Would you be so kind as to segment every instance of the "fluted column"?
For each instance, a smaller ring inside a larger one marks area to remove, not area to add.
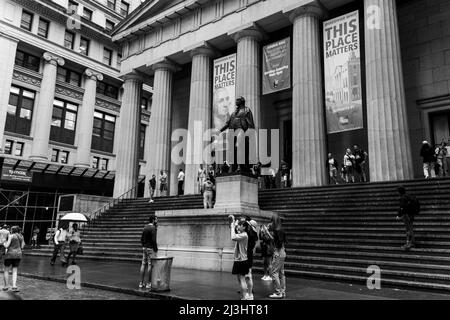
[[[251,27],[251,28],[240,31],[233,34],[233,38],[237,43],[237,64],[236,87],[236,97],[242,96],[246,99],[246,104],[252,111],[256,129],[260,129],[260,105],[261,87],[260,80],[261,76],[260,57],[260,42],[263,38],[263,33],[256,27]]]
[[[103,76],[102,74],[90,69],[85,69],[85,90],[82,105],[78,112],[77,131],[78,138],[77,141],[77,157],[75,165],[83,167],[90,167],[90,155],[92,136],[96,98],[96,90],[97,80],[103,80]]]
[[[34,131],[32,149],[30,159],[35,160],[41,160],[48,161],[48,148],[51,125],[56,82],[57,70],[58,65],[63,66],[65,62],[63,58],[57,56],[52,53],[46,52],[43,56],[45,62],[38,103],[34,113],[36,126]]]
[[[369,159],[370,163],[370,181],[388,181],[409,179],[413,178],[412,160],[408,130],[405,95],[402,68],[398,25],[395,0],[364,0],[366,18],[365,21],[372,21],[370,7],[378,8],[380,26],[365,24],[365,34],[367,105]]]
[[[124,82],[123,86],[124,90],[118,124],[119,134],[115,135],[118,139],[116,154],[116,172],[114,184],[114,197],[117,197],[127,192],[137,185],[139,172],[138,173],[139,159],[139,138],[141,110],[141,97],[143,80],[139,74],[133,72],[124,76]],[[137,188],[127,196],[130,198],[136,196]]]
[[[148,141],[146,144],[146,151],[148,151],[149,156],[147,161],[146,176],[147,181],[154,173],[158,179],[160,170],[167,172],[169,183],[170,177],[169,171],[170,167],[170,156],[171,136],[170,132],[172,119],[171,115],[173,82],[173,74],[176,70],[175,65],[169,62],[161,62],[152,66],[154,73],[153,101],[149,127],[150,132]],[[145,188],[147,197],[148,194],[148,184],[147,182]]]
[[[320,20],[324,13],[319,4],[313,3],[296,9],[289,17],[293,23],[293,96],[292,101],[293,133],[292,177],[294,186],[319,186],[326,184],[326,169],[325,165],[326,155],[326,137],[324,121],[321,57],[320,40]]]
[[[211,89],[212,85],[211,80],[211,59],[214,55],[214,51],[210,47],[202,46],[191,51],[192,61],[191,83],[190,92],[188,131],[189,133],[187,141],[186,166],[185,194],[193,194],[198,193],[197,180],[197,175],[198,169],[203,162],[202,155],[205,144],[203,141],[203,133],[211,127]]]
[[[7,110],[9,99],[11,85],[15,59],[15,54],[19,40],[12,37],[8,35],[0,29],[0,58],[1,62],[0,67],[0,74],[2,75],[0,78],[0,150],[3,151],[3,142],[4,132],[7,114]]]

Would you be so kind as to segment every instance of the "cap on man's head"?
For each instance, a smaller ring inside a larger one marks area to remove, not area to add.
[[[421,143],[424,144],[428,144],[428,141],[425,140]]]
[[[257,232],[257,224],[255,220],[252,220],[248,221],[248,223],[252,228],[254,232]]]

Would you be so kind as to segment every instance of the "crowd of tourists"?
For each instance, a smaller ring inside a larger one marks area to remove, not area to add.
[[[435,148],[432,147],[428,141],[423,141],[422,146],[420,150],[420,155],[423,160],[423,171],[425,179],[431,178],[435,178],[436,176],[443,177],[448,175],[447,167],[447,163],[446,159],[448,150],[447,149],[447,144],[443,139],[440,144]]]
[[[347,183],[363,182],[367,182],[367,171],[366,163],[368,159],[368,155],[366,151],[365,151],[357,145],[353,145],[353,151],[351,148],[347,148],[342,160],[342,166],[340,167],[338,161],[333,157],[332,153],[328,153],[328,158],[326,164],[328,170],[330,183],[332,184]]]

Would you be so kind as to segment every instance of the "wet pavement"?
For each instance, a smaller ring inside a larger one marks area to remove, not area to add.
[[[81,284],[88,287],[111,290],[120,293],[124,293],[163,299],[224,300],[238,300],[238,285],[235,276],[227,272],[202,271],[177,268],[173,268],[171,274],[171,291],[166,293],[149,293],[145,290],[138,289],[140,263],[119,262],[78,259],[78,265],[81,271]],[[401,290],[393,288],[383,288],[379,290],[370,290],[365,286],[354,284],[287,277],[287,299],[300,300],[367,300],[390,299],[412,299],[416,300],[439,299],[450,300],[450,294],[443,294],[423,291],[409,290]],[[22,260],[19,270],[20,274],[41,279],[55,280],[61,282],[66,282],[67,276],[66,269],[59,264],[50,266],[50,257],[25,256]],[[258,300],[268,299],[268,295],[273,291],[272,283],[268,281],[261,281],[261,274],[254,274],[254,297]]]

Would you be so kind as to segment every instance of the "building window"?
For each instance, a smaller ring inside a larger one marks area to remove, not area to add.
[[[123,1],[121,1],[121,3],[120,14],[125,17],[128,15],[129,11],[129,4]]]
[[[102,112],[94,111],[94,119],[92,139],[91,149],[108,152],[113,152],[113,147],[116,117]]]
[[[77,72],[58,66],[57,73],[57,80],[64,82],[80,87],[81,85],[81,74]]]
[[[112,10],[115,11],[116,4],[116,0],[108,0],[107,3],[107,7]]]
[[[66,30],[65,35],[64,41],[64,45],[65,47],[73,50],[74,48],[74,44],[75,34]]]
[[[106,170],[104,171],[108,170],[108,166],[109,160],[104,158],[102,158],[100,162],[100,170]]]
[[[52,149],[51,163],[52,162],[58,162],[59,156],[59,150],[57,149]]]
[[[106,22],[105,29],[110,32],[111,31],[112,31],[115,25],[114,22],[110,21],[111,20],[106,20]]]
[[[41,18],[40,18],[39,22],[38,31],[38,35],[42,37],[47,38],[48,36],[49,26],[50,22],[45,20]]]
[[[88,39],[81,37],[80,42],[79,52],[84,55],[88,56],[89,52],[89,48],[90,42]]]
[[[147,110],[148,106],[148,99],[144,97],[142,97],[141,100],[141,109],[143,110]]]
[[[75,14],[78,12],[78,8],[79,4],[76,2],[75,1],[69,0],[69,4],[68,9],[69,7],[69,13],[74,14]]]
[[[61,100],[55,99],[54,101],[53,108],[52,121],[50,135],[51,140],[70,144],[74,144],[76,126],[77,112],[78,106]]]
[[[22,51],[18,50],[16,54],[15,61],[15,65],[16,65],[32,70],[36,72],[39,72],[40,60],[40,58]]]
[[[23,10],[21,20],[21,24],[20,26],[21,28],[26,30],[31,31],[32,27],[33,18],[33,14],[29,12]]]
[[[22,142],[16,142],[15,152],[14,155],[17,156],[21,156],[23,155],[24,143]]]
[[[139,153],[139,159],[144,159],[144,155],[145,141],[146,125],[141,124],[140,127],[140,136]]]
[[[92,168],[97,169],[98,169],[99,165],[100,158],[98,157],[93,157],[93,159]]]
[[[4,151],[5,154],[12,154],[12,152],[14,141],[10,140],[6,140],[5,142]]]
[[[60,162],[63,164],[67,164],[68,162],[69,156],[69,152],[67,151],[61,151]]]
[[[10,92],[9,103],[7,109],[7,117],[5,127],[5,131],[13,132],[26,135],[30,134],[32,115],[33,108],[35,96],[34,92],[26,90],[22,88],[11,86]]]
[[[99,81],[98,80],[96,89],[97,93],[116,99],[118,99],[118,94],[119,90],[118,87],[116,87],[112,85],[110,85],[104,82]]]
[[[84,18],[91,21],[92,19],[93,11],[85,7],[83,9],[83,16],[82,14],[83,18]]]
[[[112,59],[113,51],[109,49],[105,48],[104,47],[103,59],[103,63],[104,63],[111,66],[112,64]]]

